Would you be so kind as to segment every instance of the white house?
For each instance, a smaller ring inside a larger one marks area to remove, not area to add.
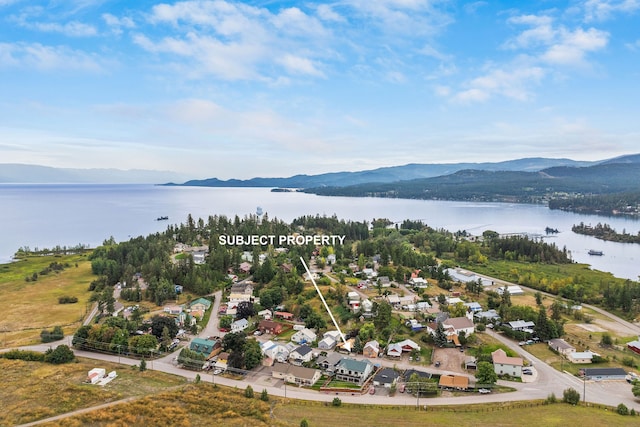
[[[307,362],[311,361],[313,355],[312,348],[306,345],[303,345],[298,347],[290,353],[289,358],[291,363],[299,366]]]
[[[248,328],[249,324],[248,320],[243,318],[232,323],[231,326],[231,331],[234,332],[239,332],[244,330]]]
[[[281,362],[282,363],[286,362],[288,358],[291,351],[287,346],[274,342],[270,340],[261,345],[261,350],[264,355],[265,356],[273,361]]]
[[[299,331],[298,331],[291,337],[291,341],[298,344],[312,343],[312,342],[316,341],[317,337],[316,333],[311,329],[305,328]]]
[[[498,349],[491,353],[495,373],[499,375],[508,375],[514,377],[521,377],[522,375],[523,359],[518,357],[511,357],[507,356],[505,351],[501,349]]]

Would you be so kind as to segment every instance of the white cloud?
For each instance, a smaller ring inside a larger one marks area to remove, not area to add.
[[[335,11],[332,6],[326,4],[322,4],[317,7],[316,11],[319,18],[325,21],[334,22],[345,22],[346,20],[344,17],[336,12]]]
[[[0,67],[17,67],[42,70],[79,70],[96,72],[101,71],[103,67],[98,58],[81,51],[71,49],[64,46],[48,46],[37,43],[18,43],[12,44],[4,43],[0,43]]]
[[[498,95],[513,99],[520,101],[527,101],[533,97],[530,87],[539,84],[546,74],[545,70],[539,66],[522,64],[524,65],[515,65],[510,68],[497,68],[491,67],[484,75],[475,78],[466,84],[467,88],[454,94],[453,99],[456,103],[467,104],[486,101],[492,97]]]
[[[640,10],[640,0],[586,0],[584,3],[585,22],[599,21],[603,21],[611,18],[611,16],[617,13],[632,14],[639,10]]]
[[[124,17],[120,18],[112,14],[108,13],[102,14],[102,18],[106,24],[110,27],[113,33],[117,34],[121,34],[124,28],[131,29],[136,27],[135,23],[132,18],[128,17]]]
[[[62,24],[50,22],[36,22],[25,24],[26,27],[40,31],[60,33],[72,37],[80,37],[93,36],[97,34],[97,30],[94,26],[81,23],[76,21],[73,21]]]
[[[286,54],[277,61],[292,74],[303,74],[311,76],[320,77],[325,77],[324,73],[318,69],[312,61],[307,58],[305,58],[290,54]]]
[[[570,31],[563,29],[559,31],[558,42],[550,46],[546,52],[540,58],[549,63],[564,65],[585,65],[585,55],[589,52],[597,51],[605,47],[608,43],[609,33],[592,28],[585,30],[579,28],[574,31]]]
[[[319,36],[323,37],[327,35],[327,31],[319,20],[304,13],[298,8],[294,7],[285,9],[276,15],[272,17],[271,21],[275,27],[285,34],[303,35],[306,37],[315,37]]]

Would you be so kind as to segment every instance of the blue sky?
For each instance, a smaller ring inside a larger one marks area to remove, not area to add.
[[[172,2],[108,0],[0,0],[0,162],[37,164],[58,167],[172,170],[196,177],[243,178],[368,169],[411,163],[439,163],[498,161],[534,156],[594,160],[640,152],[640,0],[508,1],[389,0],[297,1],[190,1]]]

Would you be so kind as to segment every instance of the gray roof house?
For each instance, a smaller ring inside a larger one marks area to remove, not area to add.
[[[594,380],[625,380],[627,375],[623,368],[587,368],[582,370],[586,376],[587,379]]]
[[[365,359],[363,360],[358,360],[344,357],[335,367],[335,373],[336,379],[351,382],[362,386],[372,373],[374,368],[373,364],[369,361]]]
[[[374,386],[384,386],[385,388],[389,388],[396,383],[400,375],[394,370],[390,368],[384,368],[377,372],[373,379]]]

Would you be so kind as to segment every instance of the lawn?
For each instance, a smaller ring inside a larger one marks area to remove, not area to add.
[[[66,334],[70,334],[77,329],[88,310],[90,293],[88,287],[95,277],[91,272],[91,266],[85,255],[69,255],[67,256],[36,256],[0,266],[0,293],[3,297],[0,301],[0,312],[3,313],[0,323],[1,341],[2,347],[10,347],[38,343],[41,329],[49,329],[58,325],[62,326]],[[53,262],[70,265],[60,272],[51,272],[45,275],[39,273]],[[78,302],[71,304],[59,304],[57,299],[62,296],[78,297]],[[38,280],[25,281],[25,277],[32,277],[35,272]]]

